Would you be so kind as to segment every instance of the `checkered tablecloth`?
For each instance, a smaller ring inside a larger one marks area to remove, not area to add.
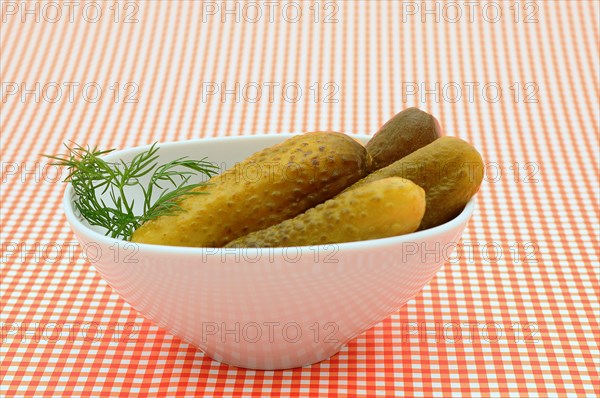
[[[234,395],[289,395],[524,396],[598,396],[599,360],[599,57],[599,1],[380,1],[204,2],[196,1],[77,1],[1,1],[1,47],[2,223],[1,396]],[[478,207],[457,250],[427,287],[409,303],[347,345],[337,356],[313,366],[283,371],[253,371],[221,365],[156,326],[131,309],[95,272],[67,226],[61,205],[64,175],[38,154],[60,152],[64,141],[115,148],[209,136],[333,130],[348,133],[372,133],[396,112],[415,105],[438,116],[446,135],[463,137],[478,148],[486,161],[486,177],[478,196]]]

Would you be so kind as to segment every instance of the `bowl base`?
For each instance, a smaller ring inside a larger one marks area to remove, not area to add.
[[[332,353],[327,353],[320,358],[309,360],[304,359],[295,360],[291,359],[285,360],[275,360],[267,361],[273,364],[268,366],[266,360],[264,364],[254,364],[233,358],[223,358],[218,355],[211,355],[198,348],[206,356],[213,360],[222,364],[239,368],[254,370],[285,370],[306,367],[322,362],[331,358],[338,354],[345,345],[344,345]]]

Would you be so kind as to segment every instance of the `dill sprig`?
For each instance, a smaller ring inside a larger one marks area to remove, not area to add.
[[[61,155],[41,155],[57,161],[51,164],[68,168],[68,174],[64,181],[72,184],[76,197],[74,204],[80,213],[90,224],[103,227],[107,230],[106,234],[114,238],[129,240],[134,231],[145,222],[161,216],[172,215],[182,210],[178,203],[186,196],[206,193],[194,190],[207,183],[189,183],[190,178],[200,173],[210,177],[217,173],[219,167],[204,159],[194,160],[182,157],[161,165],[157,164],[159,148],[155,142],[148,150],[138,154],[130,161],[107,162],[101,157],[115,150],[100,150],[96,147],[86,147],[73,143],[72,147],[64,144],[68,153]],[[127,192],[132,186],[137,186],[142,190],[144,198],[142,214],[135,214],[135,200],[128,199]],[[150,175],[148,183],[143,185],[139,178]],[[108,192],[111,201],[105,201],[102,197]],[[171,190],[162,187],[174,186]]]

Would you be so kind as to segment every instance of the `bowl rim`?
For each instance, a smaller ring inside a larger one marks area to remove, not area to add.
[[[150,254],[177,254],[184,255],[205,254],[209,250],[211,255],[223,252],[230,254],[243,251],[260,253],[266,251],[276,255],[293,248],[312,250],[319,250],[327,247],[336,246],[339,251],[358,251],[393,246],[404,243],[424,241],[438,235],[445,234],[460,227],[468,222],[474,212],[476,200],[476,195],[470,199],[461,212],[454,219],[435,227],[407,234],[391,237],[351,242],[304,246],[267,247],[227,248],[197,247],[189,247],[149,244],[129,241],[110,237],[102,234],[85,225],[75,214],[72,198],[74,193],[72,185],[69,181],[63,195],[63,207],[67,220],[76,234],[80,232],[94,241],[92,242],[110,246],[117,244],[130,244],[138,246],[140,250]],[[267,136],[292,137],[300,133],[278,133],[272,134],[199,138],[171,142],[157,143],[160,147],[185,145],[191,143],[211,141],[217,141],[265,138]],[[150,148],[151,144],[113,151],[102,158],[106,159],[121,156],[125,153],[139,151]],[[360,134],[347,134],[355,138],[370,138],[370,135]]]

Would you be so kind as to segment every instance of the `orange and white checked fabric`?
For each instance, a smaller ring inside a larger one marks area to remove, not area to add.
[[[79,1],[70,4],[60,1],[1,1],[2,263],[1,396],[234,395],[293,395],[520,396],[599,396],[599,180],[599,3],[595,1],[380,1],[205,2],[195,1]],[[447,135],[460,136],[478,147],[487,162],[486,177],[478,197],[478,209],[464,234],[462,244],[424,291],[381,323],[354,340],[335,357],[314,366],[284,371],[255,371],[233,368],[216,362],[144,319],[112,292],[90,265],[61,213],[62,175],[38,154],[60,152],[66,140],[108,148],[209,136],[335,130],[347,133],[372,133],[395,112],[416,105],[438,116]]]

